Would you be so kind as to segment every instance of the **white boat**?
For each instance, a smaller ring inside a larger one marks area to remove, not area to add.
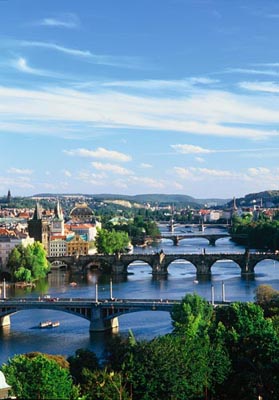
[[[39,328],[51,328],[60,326],[60,322],[58,321],[53,322],[51,321],[43,321],[45,322],[40,322],[39,324]]]
[[[52,322],[50,321],[43,321],[45,322],[40,322],[39,324],[39,328],[47,328],[51,326]]]

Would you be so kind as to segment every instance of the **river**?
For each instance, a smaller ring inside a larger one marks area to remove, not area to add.
[[[180,299],[187,293],[196,293],[209,300],[214,286],[214,300],[222,300],[222,282],[224,283],[226,300],[235,301],[253,301],[255,288],[261,284],[269,284],[279,291],[279,263],[268,260],[263,261],[256,266],[254,276],[248,279],[240,277],[240,268],[233,262],[224,260],[216,263],[212,268],[212,275],[210,280],[197,282],[195,269],[193,265],[183,260],[178,260],[170,265],[167,278],[153,279],[151,273],[151,269],[148,265],[141,262],[135,262],[130,266],[126,277],[112,277],[113,296],[117,298],[142,299]],[[47,310],[32,310],[19,312],[11,316],[11,326],[0,328],[0,365],[15,354],[37,351],[54,354],[71,355],[79,348],[88,348],[101,357],[107,339],[112,333],[89,333],[89,321],[66,313]],[[7,288],[8,297],[42,296],[46,294],[55,297],[75,297],[96,299],[96,283],[98,283],[98,298],[110,298],[110,276],[103,275],[95,271],[83,276],[65,271],[51,272],[46,281],[39,283],[33,290]],[[137,339],[150,339],[156,336],[165,334],[171,331],[172,327],[169,313],[149,311],[129,314],[119,317],[119,335],[127,335],[131,328]],[[165,239],[153,246],[145,248],[135,248],[133,253],[148,252],[156,252],[162,250],[166,253],[188,253],[206,251],[207,253],[244,252],[244,247],[235,244],[227,238],[218,239],[215,246],[210,246],[207,240],[202,238],[180,240],[179,246],[174,246],[171,240]],[[38,328],[39,322],[46,320],[60,321],[60,327],[42,330]],[[224,230],[207,228],[205,233],[224,233]],[[186,229],[181,226],[175,228],[175,234],[187,233]],[[68,284],[73,280],[78,284],[74,288]],[[161,227],[162,234],[167,232],[166,227]]]

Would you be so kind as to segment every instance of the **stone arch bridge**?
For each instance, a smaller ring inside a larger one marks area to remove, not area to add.
[[[107,273],[118,274],[126,274],[130,264],[136,261],[146,262],[151,267],[153,276],[163,276],[168,274],[168,268],[171,263],[177,260],[184,260],[193,264],[196,269],[197,276],[211,276],[211,268],[217,261],[226,260],[234,261],[239,266],[242,275],[253,274],[255,267],[260,261],[269,259],[279,261],[279,254],[275,253],[251,253],[247,250],[243,253],[203,253],[199,254],[195,253],[187,253],[165,254],[163,251],[152,254],[145,253],[137,254],[98,255],[100,254],[73,257],[68,256],[62,257],[49,257],[48,259],[51,264],[55,262],[56,266],[58,260],[61,266],[66,266],[67,268],[82,272],[91,269],[98,269]]]
[[[217,240],[222,238],[231,237],[231,235],[227,233],[222,233],[224,234],[195,234],[179,235],[175,234],[169,235],[162,235],[161,234],[160,239],[168,239],[173,241],[174,246],[177,246],[181,240],[195,238],[204,239],[208,240],[211,246],[215,246]]]

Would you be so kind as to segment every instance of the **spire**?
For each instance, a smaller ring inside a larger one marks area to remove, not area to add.
[[[58,199],[54,210],[54,218],[59,220],[63,220],[63,215],[62,208],[61,208],[59,200]]]
[[[42,220],[42,215],[40,207],[38,202],[37,201],[33,217],[33,220]]]

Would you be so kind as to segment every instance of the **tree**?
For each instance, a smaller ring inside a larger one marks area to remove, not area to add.
[[[73,390],[73,383],[69,373],[69,370],[60,366],[55,360],[49,358],[45,355],[40,353],[32,357],[25,355],[16,355],[5,364],[2,366],[2,370],[5,375],[8,384],[11,385],[13,394],[19,399],[33,399],[59,399],[64,400],[72,398]]]
[[[264,399],[270,399],[279,398],[279,385],[277,377],[277,373],[279,365],[279,339],[274,328],[271,320],[265,318],[261,307],[252,303],[234,303],[228,306],[216,308],[216,316],[215,323],[224,325],[224,340],[232,362],[232,371],[225,383],[221,392],[231,398],[237,397],[246,400],[257,398],[258,395],[262,395]]]
[[[70,366],[70,371],[71,375],[75,378],[75,382],[79,383],[80,384],[84,383],[83,380],[83,376],[82,372],[84,368],[85,368],[90,371],[98,370],[100,368],[99,365],[98,359],[95,353],[90,351],[86,349],[80,349],[76,350],[75,355],[73,356],[68,357],[68,361]]]
[[[174,305],[171,315],[172,319],[172,323],[174,327],[174,331],[177,332],[181,331],[186,332],[189,337],[189,335],[193,336],[205,328],[208,327],[213,314],[213,306],[209,304],[207,300],[204,299],[196,294],[187,294],[182,300],[180,304]]]
[[[43,246],[39,241],[25,247],[21,245],[15,247],[11,252],[8,259],[7,266],[11,270],[12,278],[16,281],[24,281],[28,282],[44,278],[50,269],[48,261],[47,262],[46,252]]]
[[[98,253],[108,254],[112,254],[124,252],[126,247],[128,246],[130,241],[127,233],[122,231],[114,231],[116,230],[109,231],[105,229],[98,229],[98,232],[96,238],[96,245]]]
[[[83,383],[81,386],[81,390],[85,395],[87,400],[131,400],[132,398],[129,394],[123,382],[123,378],[121,373],[112,371],[107,371],[107,369],[91,371],[85,367],[82,371],[82,379]]]

